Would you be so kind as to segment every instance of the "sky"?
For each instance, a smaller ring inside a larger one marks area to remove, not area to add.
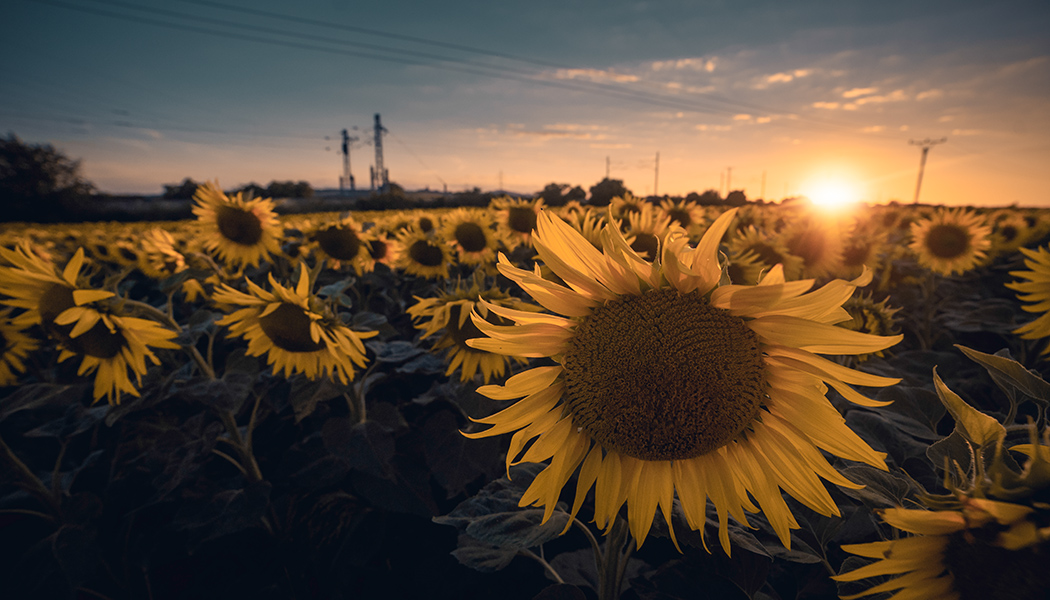
[[[435,2],[316,0],[8,0],[3,10],[5,35],[0,38],[0,136],[13,133],[28,143],[48,143],[81,162],[84,175],[105,193],[156,194],[184,179],[217,180],[226,190],[251,182],[306,180],[316,188],[336,188],[342,173],[341,129],[358,138],[351,146],[350,160],[357,187],[369,187],[369,169],[374,163],[374,114],[382,115],[384,163],[391,180],[408,189],[498,190],[530,195],[552,182],[590,187],[608,175],[639,195],[683,195],[691,191],[742,189],[748,197],[772,200],[828,192],[872,203],[913,201],[923,144],[930,141],[921,193],[924,204],[1050,207],[1050,2],[1039,1],[897,1],[564,0]]]

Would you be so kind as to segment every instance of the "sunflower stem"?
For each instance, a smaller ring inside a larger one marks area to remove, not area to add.
[[[155,307],[147,303],[129,299],[123,299],[125,305],[129,305],[138,309],[173,328],[177,332],[182,333],[182,328],[177,321]],[[196,347],[192,344],[182,346],[190,355],[205,375],[210,379],[215,379],[215,373],[209,361],[205,361]]]
[[[56,495],[49,490],[43,483],[11,449],[0,436],[0,450],[6,460],[22,480],[19,486],[29,493],[35,496],[50,508],[55,516],[61,516],[61,506]]]
[[[57,497],[60,492],[60,486],[59,475],[61,467],[68,445],[67,441],[63,440],[60,446],[60,450],[53,466],[51,482],[51,491],[53,495]]]
[[[246,444],[244,438],[242,437],[234,415],[231,411],[222,411],[221,417],[228,434],[233,441],[241,456],[241,466],[246,476],[252,481],[262,481],[263,479],[260,469],[255,459],[250,446]]]
[[[596,565],[600,567],[602,560],[602,554],[600,546],[595,536],[584,523],[574,516],[571,516],[574,525],[583,531],[590,543],[593,552]]]
[[[625,564],[633,547],[628,549],[626,556],[621,554],[629,533],[629,529],[627,523],[617,515],[614,519],[607,537],[602,562],[598,565],[599,581],[598,600],[617,600],[620,596],[620,587],[622,583],[621,558]]]
[[[544,558],[527,549],[519,550],[518,554],[533,559],[542,565],[546,571],[550,573],[557,583],[562,584],[566,583],[560,575]]]

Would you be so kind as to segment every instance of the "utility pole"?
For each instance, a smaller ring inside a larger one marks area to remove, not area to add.
[[[608,155],[606,158],[606,162],[605,179],[608,180],[610,176],[610,158]]]
[[[656,152],[655,158],[654,179],[654,190],[653,195],[656,196],[658,195],[658,190],[659,168],[659,152]]]
[[[351,171],[350,148],[352,143],[358,141],[359,138],[355,136],[349,136],[347,129],[342,129],[343,176],[340,179],[340,192],[344,192],[344,186],[348,184],[351,191],[355,190],[355,181]]]
[[[388,131],[381,125],[380,114],[376,113],[374,116],[374,132],[375,164],[371,173],[371,186],[374,191],[378,187],[380,191],[385,191],[389,182],[388,173],[383,164],[382,133]]]
[[[928,138],[921,141],[909,140],[909,144],[921,146],[922,150],[915,194],[913,204],[918,204],[921,185],[923,177],[925,164],[929,150],[932,146],[946,142],[948,138],[941,138],[937,140],[932,140]]]

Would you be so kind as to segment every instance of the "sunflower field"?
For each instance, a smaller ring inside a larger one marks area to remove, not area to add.
[[[615,198],[607,208],[504,197],[483,208],[276,215],[272,199],[232,196],[207,183],[196,190],[193,221],[11,226],[0,231],[0,480],[0,598],[136,599],[263,598],[747,599],[1044,600],[1050,596],[1050,384],[1045,380],[1050,332],[1050,210],[861,205],[833,214],[800,202],[712,208],[672,199]]]

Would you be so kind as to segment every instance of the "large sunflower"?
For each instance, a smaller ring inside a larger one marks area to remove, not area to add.
[[[482,286],[482,277],[476,274],[469,288],[459,281],[451,291],[441,291],[436,298],[416,298],[417,303],[406,310],[413,319],[416,328],[421,330],[423,339],[440,334],[433,346],[433,352],[447,351],[446,357],[448,364],[446,375],[450,375],[459,368],[461,381],[471,380],[480,368],[486,384],[493,376],[502,377],[507,364],[512,358],[521,364],[527,362],[524,358],[507,356],[470,347],[466,343],[469,339],[485,337],[469,317],[475,309],[481,317],[495,323],[509,322],[490,312],[485,305],[479,304],[479,298],[499,306],[519,310],[538,312],[542,309],[511,296],[495,285],[485,290]]]
[[[825,396],[829,384],[852,402],[877,405],[848,385],[885,386],[899,381],[854,371],[817,355],[869,353],[889,347],[902,338],[867,335],[833,326],[850,317],[841,307],[857,286],[870,282],[870,273],[852,282],[836,280],[808,294],[812,281],[786,282],[778,266],[757,286],[723,285],[717,247],[735,212],[731,209],[716,220],[694,249],[679,232],[663,239],[657,262],[647,262],[629,247],[615,225],[606,227],[602,253],[561,220],[541,213],[534,242],[539,257],[566,285],[554,283],[514,266],[501,254],[498,268],[547,308],[563,316],[522,312],[482,302],[490,311],[517,324],[498,327],[475,315],[474,323],[491,338],[470,340],[472,347],[513,356],[553,358],[557,365],[537,367],[511,377],[504,386],[482,386],[478,392],[497,400],[524,398],[500,413],[477,420],[493,427],[468,437],[490,436],[514,431],[507,463],[551,461],[522,496],[521,505],[543,505],[549,518],[569,477],[580,467],[572,513],[577,514],[591,486],[595,488],[595,522],[608,529],[626,501],[629,528],[639,545],[644,541],[658,507],[668,522],[676,493],[690,527],[703,531],[708,497],[717,509],[722,547],[729,553],[728,515],[746,525],[745,511],[763,510],[785,546],[790,543],[789,530],[798,526],[781,495],[781,488],[823,515],[839,514],[820,477],[842,486],[860,487],[835,472],[820,450],[885,469],[884,458],[853,433]]]
[[[1028,270],[1010,272],[1011,276],[1027,280],[1005,283],[1006,287],[1016,292],[1019,300],[1032,303],[1021,307],[1024,311],[1040,315],[1036,318],[1013,331],[1025,339],[1038,339],[1050,336],[1050,248],[1039,248],[1035,250],[1019,248],[1026,258],[1024,262]],[[1050,353],[1050,345],[1042,351],[1043,355]]]
[[[21,373],[25,371],[25,361],[31,353],[39,347],[37,340],[25,334],[22,328],[11,321],[12,308],[8,308],[0,311],[0,386],[8,386],[17,383]]]
[[[300,275],[295,289],[286,288],[269,275],[272,292],[268,292],[246,278],[249,293],[243,293],[223,283],[211,297],[216,303],[236,310],[219,320],[218,324],[228,327],[232,334],[248,340],[247,354],[251,356],[265,355],[275,374],[282,372],[286,378],[295,373],[303,373],[308,379],[316,379],[322,376],[337,376],[345,385],[354,379],[354,366],[364,367],[366,350],[361,340],[375,336],[377,332],[360,332],[351,330],[312,293],[309,272],[305,263],[301,263]]]
[[[195,202],[192,211],[202,226],[203,248],[214,253],[228,265],[238,269],[245,266],[257,266],[262,261],[268,260],[271,254],[279,254],[281,229],[271,199],[245,198],[242,191],[229,198],[214,182],[209,182],[198,187],[194,195]]]
[[[910,230],[912,241],[908,246],[916,255],[920,265],[933,272],[943,275],[966,272],[976,267],[985,256],[991,245],[991,228],[980,215],[962,208],[950,209],[941,206],[934,214],[927,218],[911,223]]]
[[[53,264],[35,255],[28,245],[23,245],[12,251],[0,247],[0,255],[13,267],[0,267],[0,293],[10,297],[2,303],[26,310],[11,321],[19,326],[39,324],[60,346],[59,363],[75,356],[81,358],[78,375],[95,374],[94,387],[95,402],[105,396],[110,404],[119,404],[122,392],[138,397],[138,392],[128,375],[128,368],[134,373],[138,386],[147,370],[146,358],[157,364],[161,363],[150,348],[179,348],[172,340],[177,334],[155,322],[125,315],[119,302],[112,292],[83,287],[78,280],[85,254],[80,248],[59,275]]]

